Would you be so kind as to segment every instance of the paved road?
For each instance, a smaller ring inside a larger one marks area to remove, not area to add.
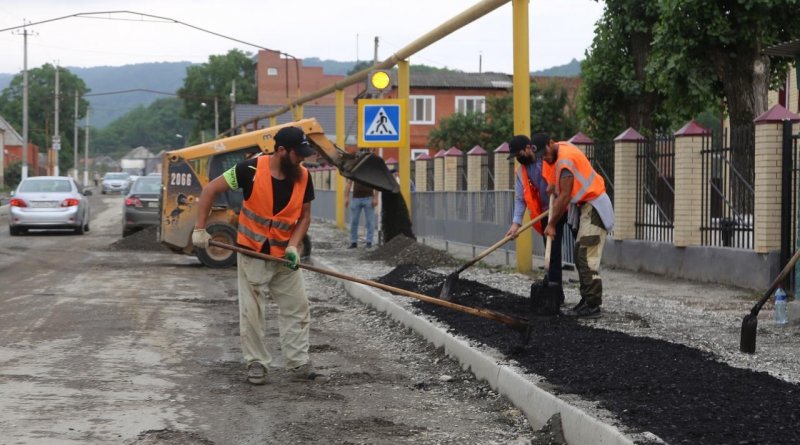
[[[91,231],[83,236],[65,233],[38,233],[10,238],[5,213],[0,216],[0,390],[0,444],[79,443],[212,443],[224,444],[275,443],[503,443],[532,434],[525,418],[504,400],[438,351],[347,297],[340,286],[320,276],[305,275],[312,306],[312,357],[318,367],[334,379],[324,384],[291,383],[278,368],[271,373],[271,384],[257,388],[244,383],[238,340],[238,319],[234,269],[214,270],[201,267],[193,257],[146,251],[114,251],[107,247],[120,238],[121,196],[93,196]],[[272,345],[278,343],[273,305],[268,316]]]

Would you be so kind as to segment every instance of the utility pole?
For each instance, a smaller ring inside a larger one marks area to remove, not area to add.
[[[4,167],[5,137],[5,130],[0,129],[0,188],[4,187]]]
[[[22,168],[21,175],[22,179],[26,179],[28,176],[28,146],[29,142],[28,125],[28,92],[29,86],[28,81],[27,58],[27,38],[29,33],[25,27],[22,33],[23,37],[24,47],[23,83],[23,136],[22,159]]]
[[[482,53],[479,53],[479,60],[478,73],[482,73]]]
[[[56,63],[55,70],[55,99],[54,134],[52,140],[52,147],[54,152],[54,176],[59,176],[59,163],[60,143],[59,118],[60,89],[59,84],[59,67]]]
[[[87,187],[89,183],[89,170],[88,161],[89,139],[89,113],[91,109],[87,108],[87,112],[85,124],[85,138],[84,161],[84,165],[83,186]]]
[[[214,104],[215,126],[215,131],[214,138],[216,139],[219,134],[219,113],[218,102],[218,98],[216,95],[214,98]]]
[[[375,36],[374,41],[374,56],[373,60],[374,64],[377,64],[378,60],[378,53],[379,41],[379,37],[377,36]]]
[[[233,78],[231,91],[230,96],[231,107],[230,112],[230,127],[234,132],[235,122],[235,114],[236,92],[236,80]]]
[[[76,88],[74,96],[74,126],[73,161],[74,177],[75,181],[79,181],[78,156],[78,125],[79,103],[78,91]]]

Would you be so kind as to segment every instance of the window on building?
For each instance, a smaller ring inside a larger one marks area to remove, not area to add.
[[[460,114],[477,113],[481,113],[485,112],[485,96],[456,96],[455,101],[455,111]]]
[[[268,67],[267,70],[267,76],[277,76],[278,74],[278,69],[273,67]]]
[[[435,100],[435,96],[410,96],[409,100],[411,105],[410,108],[410,124],[434,124]]]

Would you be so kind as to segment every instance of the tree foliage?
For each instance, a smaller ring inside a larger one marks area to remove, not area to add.
[[[90,146],[94,155],[103,154],[115,157],[120,157],[130,150],[139,146],[144,146],[154,152],[180,148],[191,141],[187,138],[195,126],[194,121],[181,117],[181,112],[183,105],[183,100],[176,98],[163,98],[156,101],[146,107],[140,106],[110,124],[105,128],[90,135]]]
[[[178,90],[178,94],[184,101],[182,116],[197,121],[197,126],[191,134],[193,138],[199,139],[201,129],[211,129],[215,128],[214,98],[218,99],[219,131],[224,132],[230,128],[231,101],[230,96],[234,79],[236,88],[236,95],[235,99],[237,103],[257,103],[256,62],[251,54],[234,49],[230,51],[225,55],[212,55],[206,63],[188,67],[184,85]]]
[[[800,22],[788,11],[797,11],[800,0],[724,0],[709,2],[702,0],[663,0],[648,2],[633,0],[606,0],[604,15],[597,25],[595,37],[582,68],[584,79],[579,107],[586,129],[597,138],[609,137],[631,126],[644,133],[674,129],[704,111],[718,112],[725,105],[733,126],[752,126],[752,120],[766,109],[768,86],[785,75],[786,63],[769,59],[760,52],[769,45],[800,37]]]
[[[42,154],[51,145],[55,122],[55,79],[56,67],[50,64],[46,64],[41,67],[28,70],[28,113],[29,141],[39,147]],[[74,101],[76,90],[79,97],[78,119],[85,117],[89,102],[82,98],[89,90],[83,80],[65,68],[59,66],[59,94],[61,98],[59,105],[59,131],[61,139],[61,150],[59,154],[59,165],[72,166],[75,113]],[[0,94],[0,113],[22,136],[23,120],[23,74],[19,73],[13,77],[9,85]]]
[[[513,136],[513,99],[511,95],[486,98],[486,113],[454,114],[440,120],[439,125],[429,133],[429,148],[447,149],[454,146],[462,150],[469,150],[477,144],[486,149],[494,149]],[[531,132],[546,131],[555,139],[566,139],[577,133],[577,120],[574,107],[570,104],[566,89],[559,86],[553,81],[541,88],[534,84],[530,86],[531,98]]]

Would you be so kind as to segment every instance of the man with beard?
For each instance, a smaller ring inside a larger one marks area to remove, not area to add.
[[[604,246],[607,235],[614,225],[614,213],[611,201],[607,194],[603,178],[594,170],[586,156],[575,146],[566,142],[552,141],[546,133],[533,134],[533,144],[539,149],[544,149],[542,155],[544,176],[550,189],[554,189],[556,198],[550,213],[551,219],[544,231],[544,236],[554,236],[563,224],[553,224],[565,215],[570,226],[575,234],[575,262],[579,277],[581,301],[566,315],[581,318],[597,318],[601,316],[602,292],[602,282],[599,271]]]
[[[548,184],[543,176],[543,165],[541,155],[544,151],[544,146],[540,147],[534,145],[526,135],[516,135],[508,142],[510,154],[508,159],[516,158],[520,165],[515,174],[515,202],[512,223],[505,236],[516,236],[521,225],[525,209],[528,209],[530,219],[534,218],[549,208]],[[565,217],[562,217],[556,226],[556,231],[552,240],[550,266],[547,272],[549,283],[562,285],[562,242]],[[544,234],[544,229],[548,223],[549,217],[535,224],[533,228],[540,234]],[[563,303],[564,296],[562,292],[559,303]],[[546,242],[546,237],[542,240]]]
[[[315,154],[303,131],[296,127],[283,127],[274,136],[274,152],[270,155],[258,156],[241,162],[210,182],[204,187],[198,202],[198,214],[191,241],[196,248],[207,248],[210,235],[205,229],[208,215],[216,196],[228,190],[243,189],[244,202],[239,216],[237,242],[240,246],[286,259],[288,263],[261,260],[241,254],[237,255],[239,312],[241,347],[247,367],[247,380],[253,385],[265,384],[272,359],[265,343],[266,322],[264,316],[268,293],[280,309],[278,315],[281,347],[287,367],[295,381],[310,381],[322,376],[313,371],[309,358],[309,303],[305,292],[302,273],[298,268],[298,246],[306,233],[311,221],[311,202],[314,198],[314,187],[307,169],[300,165],[304,158]]]

